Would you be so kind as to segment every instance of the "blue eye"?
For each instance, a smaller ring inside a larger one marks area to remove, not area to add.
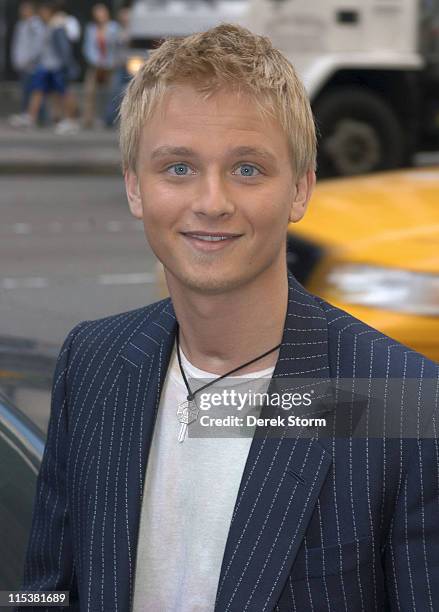
[[[237,167],[241,169],[240,170],[239,175],[243,177],[250,177],[257,176],[257,174],[255,174],[255,171],[260,174],[260,172],[256,167],[251,164],[241,164],[241,165]]]
[[[189,166],[186,164],[182,163],[178,163],[173,165],[168,168],[167,167],[167,171],[174,169],[175,172],[171,173],[172,176],[185,176],[187,175],[189,170]]]

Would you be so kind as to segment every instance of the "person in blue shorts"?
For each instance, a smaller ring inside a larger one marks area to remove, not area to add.
[[[72,45],[68,37],[63,19],[58,17],[58,8],[56,2],[47,1],[40,4],[40,15],[46,25],[46,32],[43,47],[38,65],[33,75],[31,84],[32,94],[28,110],[28,125],[35,125],[43,102],[46,96],[51,95],[55,106],[53,110],[55,115],[72,121],[73,126],[73,117],[68,117],[71,113],[66,93],[69,80],[77,75],[78,69],[73,54]]]
[[[32,76],[38,63],[43,43],[45,31],[45,27],[41,19],[36,12],[36,6],[34,2],[30,1],[25,1],[20,3],[19,8],[19,20],[15,26],[11,46],[11,62],[14,69],[19,76],[22,92],[21,106],[20,110],[22,113],[26,111],[28,107],[31,94],[31,86]]]

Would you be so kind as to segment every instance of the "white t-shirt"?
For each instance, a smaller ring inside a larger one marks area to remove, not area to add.
[[[148,461],[140,522],[134,596],[134,612],[204,612],[213,610],[224,551],[237,494],[253,437],[217,438],[187,438],[181,443],[177,442],[180,426],[177,416],[177,405],[186,400],[187,393],[174,350],[163,388]],[[219,376],[194,367],[180,350],[185,378],[216,378]],[[275,367],[240,376],[235,374],[240,380],[264,377],[258,390],[265,392]]]

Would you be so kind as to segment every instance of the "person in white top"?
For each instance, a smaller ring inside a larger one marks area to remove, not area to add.
[[[192,426],[183,420],[180,431],[172,415],[191,390],[181,376],[197,370],[213,378],[239,368],[239,375],[273,372],[284,327],[288,298],[285,240],[288,223],[302,218],[315,184],[315,137],[313,119],[303,88],[289,63],[264,40],[243,29],[225,25],[183,41],[166,41],[147,62],[129,86],[121,110],[121,139],[127,194],[132,215],[142,220],[148,241],[163,267],[179,326],[182,360],[179,381],[172,372],[177,370],[175,357],[164,387],[147,470],[136,565],[135,611],[213,611],[224,548],[240,481],[252,439],[185,439],[186,430]],[[250,365],[244,364],[265,353]]]
[[[79,113],[79,108],[77,98],[71,87],[69,85],[65,94],[66,102],[66,106],[69,112],[69,116],[60,120],[55,128],[55,132],[60,135],[68,135],[77,133],[79,129],[79,124],[77,120]],[[72,45],[73,50],[79,42],[81,38],[82,30],[79,20],[73,15],[66,12],[66,5],[65,0],[57,0],[57,18],[64,28],[68,39]]]
[[[19,75],[22,92],[20,114],[11,115],[8,120],[11,125],[18,127],[28,125],[27,111],[32,91],[32,76],[38,64],[43,49],[45,36],[45,26],[43,22],[36,12],[36,6],[34,2],[25,1],[19,4],[19,19],[14,28],[11,44],[11,63],[13,68]],[[41,116],[43,119],[44,112]]]

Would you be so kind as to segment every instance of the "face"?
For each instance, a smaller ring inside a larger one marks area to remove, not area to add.
[[[311,171],[301,178],[294,177],[286,136],[276,119],[262,119],[251,100],[226,91],[219,92],[206,100],[190,85],[176,85],[167,92],[164,102],[144,126],[139,146],[137,169],[126,173],[127,194],[132,214],[143,222],[147,239],[154,253],[163,264],[171,294],[173,290],[193,291],[204,294],[216,294],[228,292],[265,278],[272,273],[286,274],[285,242],[289,217],[296,222],[303,216],[314,185],[315,174]]]
[[[124,8],[119,10],[118,15],[118,20],[119,22],[123,27],[127,27],[129,24],[130,12],[128,8]]]
[[[20,16],[21,19],[27,19],[31,17],[35,14],[34,6],[30,3],[22,3],[19,8]]]
[[[109,12],[106,6],[102,4],[98,4],[93,7],[93,11],[92,12],[94,20],[99,24],[101,24],[106,23],[109,19]]]
[[[44,20],[42,21],[49,22],[52,17],[53,13],[53,12],[49,7],[43,6],[42,6],[39,11],[39,16]]]

